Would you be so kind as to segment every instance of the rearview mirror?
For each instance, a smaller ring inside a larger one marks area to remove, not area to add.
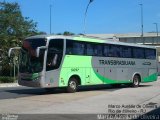
[[[22,48],[20,47],[13,47],[15,48],[10,48],[8,53],[8,57],[10,57],[13,50],[20,50]]]
[[[38,47],[36,50],[36,57],[39,57],[40,53],[41,48],[42,49],[46,50],[48,48],[45,46],[40,46],[42,47]]]

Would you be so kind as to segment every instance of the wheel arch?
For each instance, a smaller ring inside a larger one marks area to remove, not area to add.
[[[81,78],[78,74],[74,74],[70,76],[68,80],[68,83],[71,78],[75,78],[77,81],[79,86],[80,84],[81,86]]]
[[[141,83],[142,79],[141,73],[137,72],[133,74],[132,77],[132,82],[135,75],[139,76],[140,80]]]

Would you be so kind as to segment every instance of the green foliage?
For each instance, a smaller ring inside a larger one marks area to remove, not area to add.
[[[66,31],[62,34],[67,36],[71,35],[73,35],[75,34],[67,31]]]
[[[67,36],[76,35],[74,33],[67,31],[62,32],[64,33],[58,33],[55,35],[63,35]]]
[[[33,22],[33,20],[31,20],[27,17],[23,17],[21,12],[20,7],[16,2],[14,3],[0,2],[0,39],[1,45],[5,45],[0,47],[3,47],[5,49],[11,46],[13,47],[13,45],[16,46],[20,44],[21,44],[21,42],[25,37],[37,34],[37,30],[36,29],[37,23]]]
[[[15,82],[15,79],[12,77],[0,77],[0,83],[11,83]]]
[[[46,34],[42,32],[38,32],[36,28],[38,24],[31,19],[27,17],[23,17],[20,7],[17,2],[16,2],[11,3],[3,1],[5,2],[0,2],[0,66],[2,66],[2,70],[6,68],[3,67],[10,65],[7,63],[9,63],[12,61],[8,59],[8,51],[10,47],[21,46],[22,42],[22,40],[29,36],[40,34]]]

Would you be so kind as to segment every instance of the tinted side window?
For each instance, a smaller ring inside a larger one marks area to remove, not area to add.
[[[145,49],[145,58],[148,59],[156,59],[156,50],[152,49]]]
[[[109,44],[111,45],[105,45],[104,48],[104,52],[103,50],[104,54],[103,52],[104,56],[109,57],[122,57],[122,46],[117,45],[113,45]]]
[[[138,48],[133,48],[133,58],[145,59],[144,50],[145,49],[141,48],[136,47]]]
[[[115,45],[110,45],[109,48],[110,48],[109,51],[109,57],[116,57],[116,49],[117,49]]]
[[[122,46],[118,46],[117,44],[116,49],[116,56],[119,57],[123,57],[123,51]]]
[[[92,44],[86,44],[86,55],[93,56],[94,54],[94,45]]]
[[[132,51],[131,47],[123,46],[122,51],[122,57],[125,58],[132,58]]]
[[[121,57],[122,55],[122,47],[117,45],[110,45],[109,53],[109,57]]]
[[[79,42],[70,40],[67,40],[66,50],[66,54],[73,55],[84,55],[85,46],[84,43]]]
[[[110,48],[109,45],[105,45],[104,48],[103,53],[105,57],[108,57],[110,52]]]
[[[54,40],[50,40],[49,45],[49,50],[53,50],[61,52],[63,51],[63,39],[52,39]]]
[[[103,46],[99,44],[100,45],[95,45],[94,48],[94,55],[97,56],[102,56],[103,54],[102,55]]]

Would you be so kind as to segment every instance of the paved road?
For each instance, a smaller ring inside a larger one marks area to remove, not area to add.
[[[0,88],[0,100],[5,99],[14,99],[18,98],[35,96],[42,95],[49,95],[64,94],[69,95],[69,93],[66,93],[66,92],[65,88],[58,89],[54,89],[51,91],[50,92],[45,90],[46,89],[40,88],[36,88],[26,87],[20,86],[18,87],[12,87]],[[99,86],[86,86],[80,87],[79,92],[78,90],[77,94],[83,92],[81,93],[88,92],[92,91],[92,93],[96,93],[98,91],[113,91],[121,89],[125,87],[126,87],[128,86],[123,86],[116,88],[113,87],[109,85],[103,85]]]
[[[154,114],[152,113],[160,114],[160,80],[152,83],[147,83],[143,84],[138,88],[132,88],[125,86],[118,88],[112,88],[111,86],[89,87],[82,87],[79,92],[75,93],[66,93],[64,89],[56,90],[52,92],[48,93],[44,89],[34,88],[22,87],[0,88],[0,113],[27,114],[112,114],[116,113],[127,114]],[[64,118],[64,117],[69,119],[71,116],[64,115],[60,115],[60,118]],[[96,115],[86,117],[89,119],[96,118]],[[72,116],[73,119],[76,116]],[[57,118],[57,116],[54,117]],[[50,116],[45,116],[48,117]]]

